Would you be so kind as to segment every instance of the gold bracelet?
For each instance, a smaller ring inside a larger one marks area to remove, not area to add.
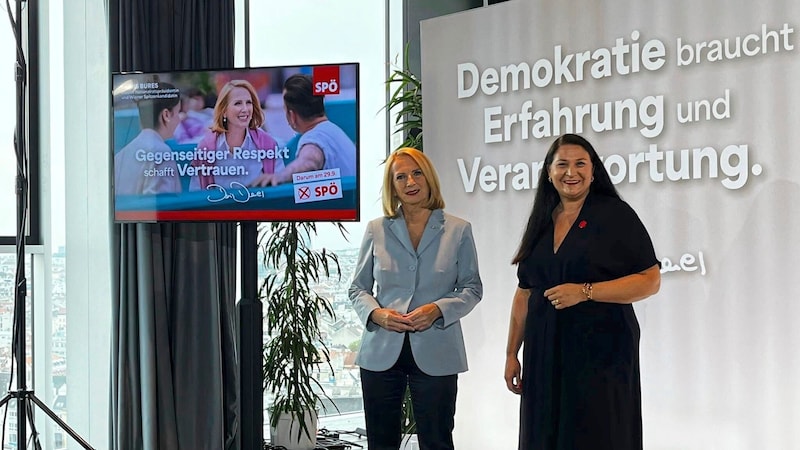
[[[586,297],[587,300],[591,301],[593,300],[592,295],[592,290],[593,288],[592,283],[587,282],[583,284],[582,291],[582,292]]]

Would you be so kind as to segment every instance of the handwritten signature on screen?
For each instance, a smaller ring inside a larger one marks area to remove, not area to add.
[[[222,186],[217,184],[210,184],[206,187],[209,192],[207,199],[209,202],[214,203],[229,200],[239,203],[246,203],[252,198],[264,198],[264,191],[250,192],[246,186],[238,182],[231,182],[228,188]]]

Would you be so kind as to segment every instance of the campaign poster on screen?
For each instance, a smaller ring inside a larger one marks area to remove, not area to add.
[[[178,71],[151,73],[115,73],[112,77],[112,108],[114,219],[119,222],[199,221],[356,221],[359,217],[358,63],[334,64],[198,71]]]

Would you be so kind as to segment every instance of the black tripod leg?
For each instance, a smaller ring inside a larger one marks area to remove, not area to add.
[[[0,407],[1,407],[11,400],[13,398],[18,397],[11,392],[8,392],[0,401]]]
[[[68,425],[59,417],[36,397],[33,393],[29,393],[28,398],[34,403],[55,422],[86,450],[95,450],[92,446],[81,437]]]
[[[42,450],[41,444],[39,440],[39,434],[36,428],[33,415],[33,408],[27,408],[28,423],[30,424],[31,440],[34,446],[34,450]]]

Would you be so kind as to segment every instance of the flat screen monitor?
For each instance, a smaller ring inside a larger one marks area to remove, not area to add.
[[[359,217],[359,63],[337,63],[238,69],[112,74],[112,130],[114,221],[119,222],[207,221],[357,221]]]

